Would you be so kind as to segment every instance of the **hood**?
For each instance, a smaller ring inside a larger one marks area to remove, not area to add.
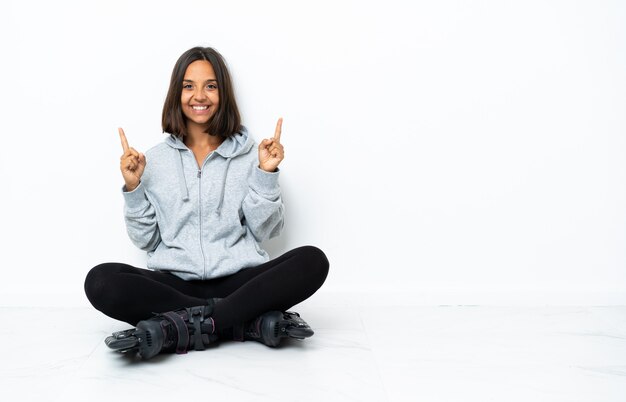
[[[227,160],[226,168],[224,169],[220,196],[217,211],[220,215],[222,206],[224,195],[226,181],[231,159],[239,155],[246,154],[250,150],[255,142],[250,138],[246,128],[243,125],[239,132],[225,139],[224,141],[214,152],[218,154]],[[165,139],[166,144],[178,151],[177,166],[178,180],[181,192],[184,202],[189,200],[188,188],[183,167],[182,151],[190,150],[181,139],[174,135],[170,135]]]
[[[225,139],[223,143],[214,151],[225,158],[231,158],[248,152],[253,147],[253,141],[249,136],[247,129],[243,125],[242,128],[235,134]],[[188,150],[189,148],[185,145],[181,139],[174,135],[169,134],[165,141],[170,147],[180,150]]]

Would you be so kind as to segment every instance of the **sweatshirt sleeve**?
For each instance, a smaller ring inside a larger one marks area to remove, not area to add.
[[[128,235],[132,242],[139,248],[146,251],[153,251],[161,241],[159,229],[157,224],[155,208],[147,198],[143,184],[141,182],[134,190],[129,192],[125,191],[125,185],[122,190],[125,201],[124,216]]]
[[[252,170],[249,180],[249,188],[247,196],[243,199],[243,211],[247,224],[255,238],[258,242],[278,236],[281,232],[284,225],[284,207],[281,196],[281,193],[278,181],[279,175],[279,169],[275,172],[265,172],[256,165]]]

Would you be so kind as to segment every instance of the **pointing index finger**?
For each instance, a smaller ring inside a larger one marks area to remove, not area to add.
[[[274,140],[275,140],[278,142],[280,142],[282,126],[283,117],[279,118],[277,123],[274,136]]]
[[[121,142],[123,149],[124,152],[127,152],[129,148],[130,148],[124,132],[122,128],[118,128],[119,135],[121,140]]]

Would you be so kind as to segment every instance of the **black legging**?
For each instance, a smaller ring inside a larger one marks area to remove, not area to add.
[[[275,259],[256,267],[244,269],[232,275],[215,279],[186,281],[168,273],[137,268],[121,263],[107,263],[96,266],[88,274],[85,281],[85,291],[89,300],[96,309],[111,317],[128,323],[134,326],[141,320],[151,317],[155,312],[160,313],[200,305],[206,305],[209,298],[223,298],[215,307],[212,314],[217,330],[225,330],[244,323],[268,311],[275,310],[284,311],[306,299],[321,287],[327,277],[329,264],[325,254],[314,246],[304,246],[290,251]]]

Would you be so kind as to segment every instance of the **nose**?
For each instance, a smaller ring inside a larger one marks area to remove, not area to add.
[[[206,93],[203,88],[197,88],[194,93],[194,99],[199,102],[205,101],[208,98]]]

